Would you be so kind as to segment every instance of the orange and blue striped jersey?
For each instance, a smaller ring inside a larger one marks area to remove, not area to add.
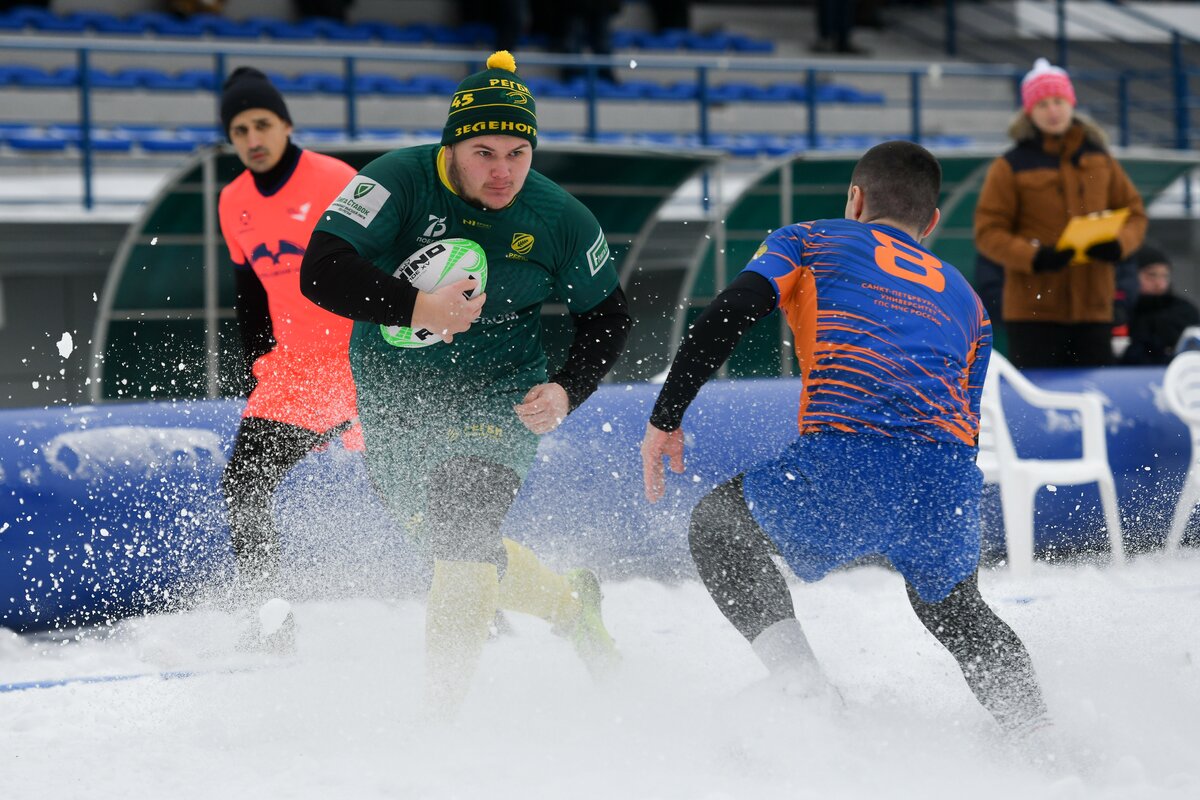
[[[963,275],[896,227],[845,220],[819,220],[790,225],[771,233],[745,268],[769,279],[792,333],[802,378],[798,425],[802,434],[825,431],[863,433],[977,445],[979,425],[979,401],[991,349],[991,324],[980,300]]]

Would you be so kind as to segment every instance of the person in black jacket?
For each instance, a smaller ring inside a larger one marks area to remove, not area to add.
[[[1184,329],[1193,325],[1200,325],[1200,312],[1194,304],[1171,291],[1171,263],[1164,252],[1150,245],[1144,245],[1134,256],[1138,266],[1139,294],[1131,312],[1129,326],[1130,342],[1120,362],[1131,365],[1168,364],[1174,355],[1177,342]]]

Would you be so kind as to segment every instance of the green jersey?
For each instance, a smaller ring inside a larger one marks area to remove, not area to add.
[[[363,256],[389,275],[416,249],[441,239],[461,237],[476,241],[486,252],[488,267],[485,304],[480,317],[467,332],[455,335],[453,341],[420,348],[398,348],[385,341],[378,324],[356,321],[350,347],[360,406],[396,397],[397,391],[426,393],[451,388],[448,398],[495,399],[517,402],[531,387],[547,380],[546,359],[541,343],[541,306],[552,297],[560,298],[575,314],[590,310],[612,293],[619,282],[603,232],[593,214],[576,198],[532,169],[522,190],[507,208],[486,212],[467,203],[450,189],[439,169],[440,145],[423,145],[393,151],[368,164],[333,203],[315,228],[345,239]]]

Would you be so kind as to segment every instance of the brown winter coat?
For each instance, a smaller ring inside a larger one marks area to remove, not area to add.
[[[1118,236],[1123,258],[1139,248],[1148,226],[1142,199],[1117,161],[1108,153],[1104,134],[1093,122],[1077,114],[1071,128],[1061,137],[1045,136],[1021,113],[1010,127],[1009,134],[1018,144],[993,162],[986,176],[975,213],[974,231],[976,248],[981,255],[1001,265],[1005,271],[1002,311],[1003,320],[1072,323],[1111,322],[1115,287],[1115,264],[1102,262],[1072,264],[1057,272],[1034,274],[1031,263],[1040,244],[1056,244],[1070,217],[1108,209],[1129,208],[1131,213]]]

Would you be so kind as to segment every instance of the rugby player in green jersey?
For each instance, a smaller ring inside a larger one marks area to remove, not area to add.
[[[349,348],[370,475],[398,524],[414,528],[434,560],[426,627],[426,697],[433,710],[453,713],[465,694],[497,608],[544,617],[571,639],[593,675],[606,673],[616,662],[616,651],[599,615],[599,583],[589,569],[555,574],[526,547],[500,535],[501,523],[536,453],[539,436],[551,432],[592,393],[621,353],[631,321],[600,223],[580,201],[530,167],[538,133],[535,101],[507,50],[489,57],[486,70],[467,77],[454,93],[440,144],[400,148],[369,163],[322,215],[303,260],[301,278],[304,295],[327,310],[356,320]],[[460,237],[476,241],[488,255],[487,293],[466,299],[467,280],[424,293],[393,272],[410,254],[433,241]],[[564,366],[550,377],[541,341],[541,306],[553,296],[566,304],[576,331]],[[385,338],[380,326],[423,328],[440,333],[444,342],[420,348],[396,347]]]

